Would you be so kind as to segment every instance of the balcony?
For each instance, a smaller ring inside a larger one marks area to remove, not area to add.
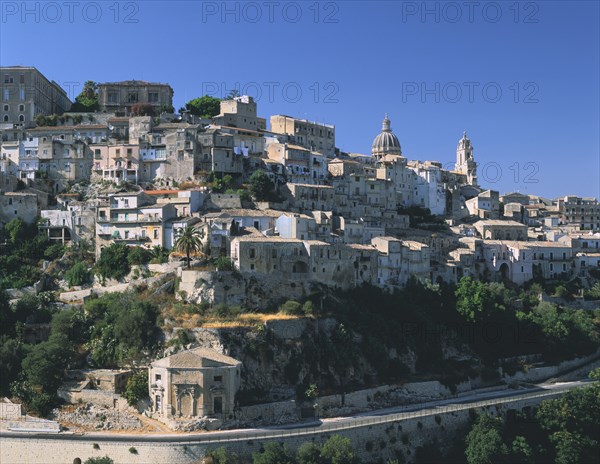
[[[129,235],[131,236],[121,238],[120,236],[112,238],[116,242],[123,242],[127,243],[136,242],[146,242],[150,241],[150,238],[146,236],[136,234],[132,235]]]

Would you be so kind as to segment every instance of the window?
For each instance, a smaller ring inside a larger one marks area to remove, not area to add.
[[[114,92],[109,92],[108,95],[108,102],[111,103],[118,103],[118,93]]]
[[[216,382],[222,382],[223,378],[223,376],[221,375],[215,375],[213,379],[215,383]]]
[[[22,104],[20,104],[19,107],[19,111],[25,111],[25,106]]]
[[[148,95],[148,101],[151,103],[158,103],[159,99],[159,94],[156,92],[149,92]]]
[[[154,239],[158,239],[159,237],[159,233],[158,229],[154,229],[153,234]]]
[[[9,105],[4,105],[3,108],[4,111],[9,111]]]
[[[254,248],[250,248],[249,251],[249,258],[251,259],[255,259],[256,257],[256,249]]]
[[[24,122],[25,119],[23,114],[19,115],[19,122]]]

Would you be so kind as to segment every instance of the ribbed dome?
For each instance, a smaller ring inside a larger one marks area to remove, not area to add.
[[[390,125],[390,121],[386,113],[382,126],[382,132],[375,137],[372,146],[372,155],[376,156],[391,155],[401,155],[401,148],[399,140],[392,132]]]

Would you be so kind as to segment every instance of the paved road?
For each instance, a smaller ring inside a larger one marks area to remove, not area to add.
[[[346,417],[330,418],[311,422],[281,426],[274,426],[256,429],[240,429],[223,431],[161,434],[154,433],[144,434],[93,432],[82,434],[75,434],[67,432],[49,433],[0,432],[0,437],[5,436],[34,437],[38,439],[53,439],[137,442],[204,443],[214,445],[240,441],[281,438],[339,431],[376,424],[388,423],[418,417],[422,417],[479,407],[530,399],[558,396],[569,390],[589,384],[587,380],[535,385],[518,389],[506,389],[473,393],[459,397],[365,412]]]

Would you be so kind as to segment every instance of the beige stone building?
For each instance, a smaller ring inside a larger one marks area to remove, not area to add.
[[[311,184],[323,184],[327,175],[327,158],[320,153],[312,151],[297,145],[282,143],[272,143],[267,146],[267,157],[285,166],[285,173],[288,181],[292,183]]]
[[[286,134],[293,137],[293,143],[309,150],[318,152],[330,158],[335,156],[335,126],[296,118],[284,115],[273,115],[270,119],[270,128],[271,132],[279,134]]]
[[[0,225],[5,224],[16,218],[20,218],[25,222],[31,224],[35,221],[39,213],[37,198],[35,194],[31,193],[11,192],[0,194]]]
[[[151,105],[157,115],[162,109],[169,110],[173,109],[173,90],[169,84],[159,83],[154,83],[138,80],[130,80],[126,81],[105,83],[98,84],[98,100],[100,111],[122,114],[128,116],[132,114],[132,109],[136,104]]]
[[[143,246],[149,248],[157,245],[167,247],[167,223],[176,217],[177,211],[174,205],[169,203],[155,203],[151,197],[143,192],[130,192],[126,193],[111,194],[107,203],[101,205],[97,208],[96,227],[96,254],[100,257],[101,249],[113,242],[122,242],[129,246]]]
[[[266,119],[257,116],[257,105],[253,98],[247,95],[243,95],[229,100],[222,100],[220,103],[220,113],[212,119],[215,125],[232,127],[242,129],[246,129],[259,132],[266,130]]]
[[[192,419],[205,416],[220,417],[224,419],[233,419],[235,404],[235,396],[240,387],[242,362],[211,349],[203,348],[196,348],[183,351],[151,363],[148,374],[149,391],[152,412],[162,417],[170,419]]]
[[[470,215],[478,217],[482,219],[498,219],[500,216],[499,192],[492,190],[486,190],[475,197],[465,202]]]
[[[137,183],[139,178],[139,162],[140,156],[138,144],[118,144],[114,145],[104,144],[91,144],[90,149],[93,154],[93,172],[98,178],[116,183],[127,182]]]
[[[486,240],[527,240],[528,236],[527,233],[528,229],[526,225],[510,220],[482,220],[475,223],[474,226],[480,236]]]
[[[485,265],[483,276],[489,278],[497,280],[509,280],[516,284],[521,285],[534,278],[554,279],[560,277],[570,278],[576,270],[571,247],[560,243],[543,241],[535,242],[530,242],[495,240],[485,240],[477,244],[482,248],[479,254]]]
[[[4,123],[24,124],[32,123],[37,115],[44,115],[61,114],[70,110],[72,104],[65,91],[59,84],[46,78],[41,72],[34,67],[20,66],[0,67],[0,93],[2,97],[0,108],[0,121]]]
[[[560,212],[562,224],[575,226],[581,230],[600,230],[600,204],[596,198],[585,198],[574,196],[566,196],[557,200],[558,208]]]

